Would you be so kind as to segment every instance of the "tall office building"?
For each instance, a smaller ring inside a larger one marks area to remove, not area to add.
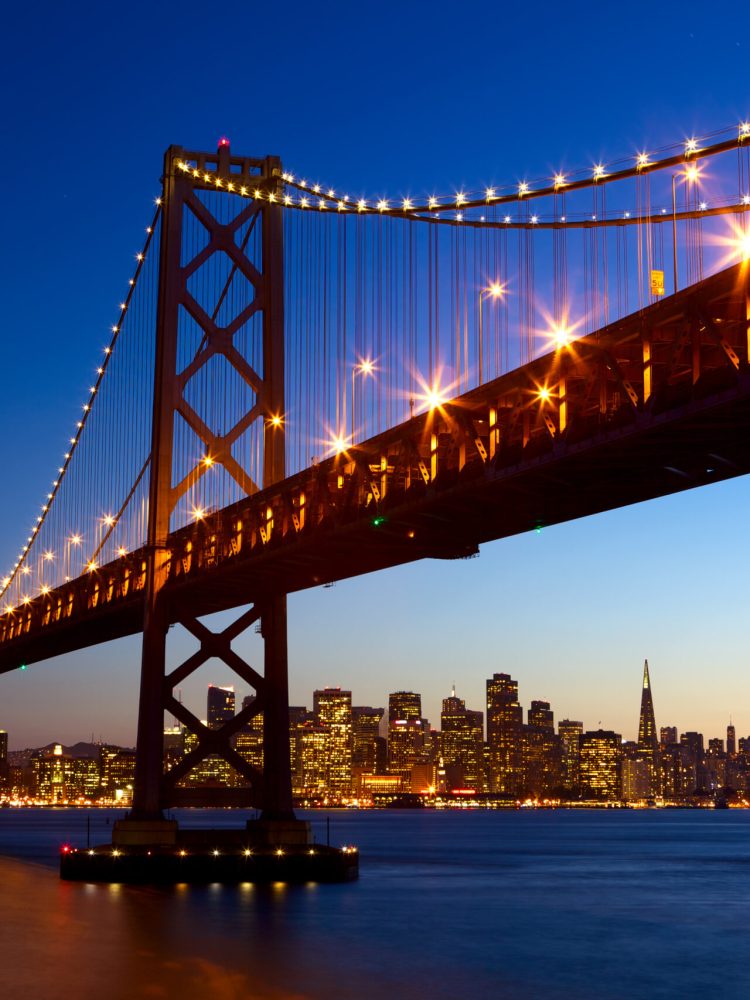
[[[424,762],[429,755],[429,728],[421,717],[421,694],[412,692],[401,691],[389,694],[388,759],[388,770],[390,774],[401,776],[405,788],[410,787],[411,772],[413,767]]]
[[[568,788],[572,789],[577,787],[579,783],[579,765],[580,741],[583,731],[583,722],[565,719],[558,722],[558,734],[562,742],[563,760],[563,784]]]
[[[518,701],[518,683],[506,673],[495,673],[486,683],[487,707],[487,740],[489,748],[490,791],[514,795],[520,791],[522,779],[521,754],[522,708]]]
[[[523,774],[522,787],[525,794],[535,797],[547,797],[563,784],[563,741],[554,733],[554,715],[548,702],[536,700],[532,701],[527,716],[528,721],[526,726],[522,728],[522,768]]]
[[[389,694],[389,712],[388,719],[389,727],[397,720],[404,720],[408,721],[421,719],[422,714],[421,703],[421,695],[417,693],[404,691],[400,691]]]
[[[620,777],[622,750],[622,738],[616,732],[600,730],[583,733],[580,742],[580,781],[583,794],[587,797],[611,800],[620,798]]]
[[[234,748],[250,765],[261,771],[263,770],[264,755],[263,742],[263,712],[259,711],[236,733],[234,740]],[[244,697],[242,704],[242,711],[254,705],[256,698],[255,694]]]
[[[461,786],[482,792],[485,788],[483,750],[483,716],[481,712],[466,709],[464,700],[456,697],[454,688],[451,696],[443,700],[441,718],[441,754],[446,768],[455,767],[461,771]]]
[[[662,747],[669,745],[673,745],[678,743],[678,738],[677,727],[671,726],[662,726],[660,729],[660,743]]]
[[[352,716],[351,691],[345,691],[339,688],[328,688],[314,691],[314,714],[317,725],[325,729],[327,736],[327,788],[334,792],[347,792],[351,790],[352,768]]]
[[[293,790],[302,790],[301,749],[301,728],[310,718],[306,706],[289,706],[289,713],[290,770],[291,770]]]
[[[638,736],[638,745],[639,753],[646,764],[650,781],[647,797],[651,797],[660,794],[659,740],[656,727],[648,661],[644,660],[644,666]]]
[[[207,696],[207,718],[208,728],[217,729],[235,717],[235,695],[234,688],[209,685]]]
[[[527,719],[528,725],[543,729],[554,731],[554,714],[550,707],[550,703],[545,701],[533,700],[527,713]]]
[[[296,767],[292,785],[300,792],[317,793],[325,793],[328,789],[329,761],[329,731],[324,727],[308,721],[299,726],[297,732],[297,744]]]
[[[733,757],[736,753],[736,732],[735,727],[732,723],[730,717],[730,722],[727,728],[727,735],[726,740],[727,754]],[[0,757],[2,752],[1,745],[0,743]],[[2,739],[2,735],[0,733],[0,740]]]
[[[379,726],[384,714],[384,709],[360,706],[352,707],[352,765],[361,769],[367,773],[377,773],[377,756],[379,732]]]

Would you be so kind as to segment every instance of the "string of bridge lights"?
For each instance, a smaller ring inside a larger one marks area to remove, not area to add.
[[[515,186],[487,187],[482,193],[459,191],[446,195],[433,195],[422,201],[410,198],[368,198],[337,194],[334,188],[296,178],[292,172],[281,173],[284,194],[265,188],[238,184],[214,171],[199,169],[185,161],[177,161],[178,169],[204,184],[240,196],[299,210],[391,216],[432,223],[503,226],[510,228],[551,228],[563,223],[591,225],[617,221],[648,222],[664,219],[667,210],[644,217],[627,211],[608,216],[563,216],[548,220],[536,213],[524,220],[514,219],[509,215],[489,221],[485,217],[465,219],[465,212],[506,204],[519,203],[644,175],[672,166],[685,164],[687,180],[698,181],[699,173],[695,160],[750,145],[750,121],[742,121],[736,125],[661,148],[651,153],[642,151],[632,156],[595,164],[591,168],[557,173],[552,177],[533,181],[519,181]],[[47,517],[61,487],[106,372],[145,261],[162,207],[161,198],[157,198],[155,212],[142,249],[136,256],[136,266],[116,323],[111,328],[112,336],[97,371],[97,376],[76,426],[57,476],[12,570],[0,583],[1,599],[19,574],[29,575],[32,571],[26,564],[29,552]],[[706,202],[699,202],[699,211],[708,215],[750,208],[750,194],[744,194],[740,204],[729,204],[710,208]],[[112,531],[117,519],[106,514],[101,521]],[[45,552],[42,559],[52,561],[55,553]],[[81,535],[71,537],[73,544],[81,544]],[[89,572],[97,567],[93,560],[86,565]],[[51,589],[42,584],[41,595]],[[30,603],[32,598],[25,596],[21,603]],[[449,211],[454,213],[452,218],[444,217]],[[7,604],[3,611],[14,610]],[[122,547],[117,554],[126,555]]]
[[[92,410],[94,401],[106,374],[144,265],[162,208],[162,199],[158,196],[155,200],[155,210],[151,223],[146,229],[146,237],[142,250],[135,255],[136,265],[132,276],[129,280],[127,293],[123,301],[119,303],[119,313],[117,321],[111,326],[111,339],[103,349],[104,356],[96,368],[96,378],[90,387],[88,399],[83,405],[81,418],[77,421],[64,456],[63,463],[58,469],[56,478],[52,482],[52,487],[41,507],[41,513],[37,518],[11,572],[0,581],[0,598],[2,598],[19,574],[28,575],[32,572],[26,562],[34,541],[42,528],[61,487]],[[108,514],[101,521],[111,530],[115,525],[116,519]],[[74,546],[82,543],[82,536],[77,534],[69,539]],[[48,551],[43,554],[44,562],[52,562],[55,553]],[[3,613],[10,613],[15,609],[8,603],[1,609]],[[50,587],[42,583],[40,595],[49,594]],[[20,600],[22,604],[30,604],[32,599],[28,594]],[[96,569],[96,563],[92,560],[86,566],[89,571]],[[122,556],[127,553],[122,547],[117,553]]]
[[[547,223],[537,214],[525,220],[513,220],[508,214],[501,220],[483,217],[467,219],[465,215],[468,211],[518,203],[606,184],[633,177],[643,176],[671,166],[685,164],[687,180],[698,180],[698,170],[693,161],[750,144],[750,121],[742,121],[736,125],[661,148],[651,153],[642,151],[632,156],[595,164],[590,168],[567,172],[558,172],[552,177],[534,181],[520,181],[511,187],[486,187],[482,193],[461,190],[448,195],[433,195],[421,201],[410,197],[396,198],[352,197],[348,194],[338,194],[333,186],[309,182],[291,172],[282,172],[283,193],[265,187],[240,184],[214,171],[196,167],[188,161],[177,161],[177,168],[202,183],[238,196],[277,204],[292,209],[345,214],[371,214],[405,218],[418,221],[525,228],[563,223],[574,220],[563,216]],[[638,216],[633,222],[658,221],[663,212],[646,217]],[[612,221],[631,219],[632,212],[611,216]],[[607,221],[586,216],[581,218],[582,223]],[[705,203],[701,203],[700,212],[712,213]],[[742,205],[750,205],[750,196],[745,195]],[[453,218],[442,218],[446,213],[454,213]],[[298,193],[290,195],[288,188]]]

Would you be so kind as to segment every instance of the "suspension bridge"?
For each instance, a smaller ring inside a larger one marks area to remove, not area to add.
[[[425,196],[351,194],[288,172],[277,158],[236,157],[223,139],[214,154],[170,147],[165,156],[161,193],[77,421],[0,592],[0,672],[125,635],[143,632],[136,775],[131,821],[157,837],[165,808],[192,800],[184,778],[205,757],[222,756],[244,781],[244,794],[278,830],[293,823],[288,736],[286,594],[423,558],[464,559],[488,541],[750,472],[750,281],[750,122],[704,136],[540,179]],[[258,696],[221,729],[209,729],[174,696],[183,680],[213,656],[223,660]],[[233,737],[258,711],[264,714],[264,769],[262,775],[234,750]],[[167,771],[163,761],[163,713],[173,714],[197,738],[196,746]],[[200,649],[180,664],[167,661],[166,632],[175,623],[194,635]],[[263,671],[242,659],[231,643],[252,625],[264,636]],[[237,607],[235,622],[214,634],[201,618]]]

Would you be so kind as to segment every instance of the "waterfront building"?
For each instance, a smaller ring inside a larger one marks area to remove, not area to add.
[[[352,710],[352,766],[361,768],[364,772],[377,773],[378,744],[380,723],[384,715],[384,709],[361,706],[354,706]]]
[[[135,751],[107,744],[99,746],[99,765],[100,787],[105,794],[112,796],[119,792],[122,796],[133,785],[135,772]]]
[[[300,750],[300,728],[308,721],[313,721],[305,706],[289,706],[290,767],[292,778],[293,790],[300,791],[301,773]]]
[[[614,732],[600,729],[583,733],[580,742],[580,779],[582,791],[585,797],[613,800],[620,798],[620,777],[622,750],[622,737]]]
[[[620,779],[621,783],[621,796],[623,800],[630,802],[652,799],[653,784],[649,765],[651,760],[644,756],[638,744],[634,742],[623,742],[621,749],[622,753]]]
[[[207,695],[207,723],[209,728],[217,729],[235,717],[235,693],[233,687],[221,687],[209,684]]]
[[[297,733],[298,748],[296,777],[293,781],[293,786],[297,792],[322,793],[326,792],[329,770],[328,754],[329,742],[329,733],[327,729],[312,722],[306,722],[299,726]]]
[[[646,797],[654,797],[660,793],[659,744],[656,725],[648,663],[645,659],[642,684],[638,736],[638,745],[640,756],[645,760],[650,778],[650,787]]]
[[[441,755],[446,768],[452,765],[461,769],[457,787],[470,788],[480,792],[485,790],[483,750],[483,716],[481,712],[466,709],[464,700],[456,697],[454,688],[451,696],[443,700],[441,718]],[[435,785],[434,772],[428,784]],[[412,771],[412,785],[414,780]]]
[[[677,727],[669,726],[664,726],[660,728],[660,745],[663,747],[669,745],[678,743],[678,736]]]
[[[693,794],[696,788],[696,766],[692,755],[687,747],[672,741],[662,747],[660,755],[661,786],[664,799],[676,801],[682,800]]]
[[[99,789],[100,775],[98,760],[91,758],[77,758],[64,753],[62,745],[56,743],[51,750],[40,750],[32,754],[31,763],[34,780],[34,793],[47,802],[56,803],[82,798],[93,798]]]
[[[575,789],[579,783],[579,765],[580,739],[583,732],[583,722],[565,719],[558,722],[558,734],[562,742],[563,772],[563,786],[569,789]]]
[[[314,714],[317,725],[325,729],[327,736],[326,758],[327,762],[326,787],[333,792],[347,792],[351,791],[352,767],[352,715],[351,692],[336,688],[327,688],[314,691]]]
[[[518,684],[507,673],[495,673],[486,683],[487,711],[487,739],[489,752],[490,791],[509,795],[519,794],[522,778],[521,737],[523,715],[522,708],[518,701]]]
[[[8,754],[8,733],[4,730],[0,730],[0,785],[4,784],[8,779],[9,775]]]
[[[435,762],[427,762],[413,766],[412,771],[411,770],[409,792],[417,794],[433,794],[436,790],[438,786],[438,777],[437,779],[439,765]]]

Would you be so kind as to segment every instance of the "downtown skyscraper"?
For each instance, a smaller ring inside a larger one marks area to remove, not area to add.
[[[659,734],[656,727],[648,660],[644,660],[644,667],[638,735],[638,753],[645,762],[648,773],[648,795],[652,797],[660,793]]]

